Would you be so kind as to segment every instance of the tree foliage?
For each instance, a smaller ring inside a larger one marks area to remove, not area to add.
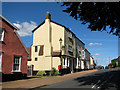
[[[112,33],[113,35],[120,36],[120,3],[116,2],[98,2],[100,3],[96,2],[63,2],[61,6],[66,6],[66,9],[62,11],[68,13],[74,18],[74,19],[82,21],[82,24],[86,24],[87,22],[89,24],[88,27],[92,31],[107,31],[108,33]],[[108,31],[107,27],[108,25],[109,29]]]

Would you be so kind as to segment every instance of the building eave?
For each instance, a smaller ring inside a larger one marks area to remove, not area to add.
[[[32,33],[38,29],[39,27],[45,23],[45,20],[33,30]]]
[[[18,38],[22,44],[24,48],[27,53],[28,55],[29,53],[23,42],[20,37],[18,33],[15,31],[16,34]]]
[[[18,30],[20,29],[13,24],[7,19],[3,16],[0,14],[0,20],[1,18],[5,21],[16,30]]]

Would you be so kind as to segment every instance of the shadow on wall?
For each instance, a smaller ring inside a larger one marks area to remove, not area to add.
[[[79,81],[78,82],[79,86],[89,85],[94,86],[95,84],[95,89],[98,87],[100,87],[101,90],[110,89],[110,87],[114,87],[118,90],[120,90],[120,70],[116,71],[113,71],[107,72],[96,74],[90,76],[78,77],[79,78],[73,80]]]

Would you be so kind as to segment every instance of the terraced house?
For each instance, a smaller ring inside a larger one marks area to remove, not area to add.
[[[91,54],[86,48],[85,50],[85,59],[84,63],[85,69],[91,69],[90,58]]]
[[[85,61],[85,45],[81,40],[76,37],[76,41],[75,39],[76,45],[76,61],[75,59],[76,63],[74,63],[76,66],[76,70],[78,71],[82,69],[85,69],[84,63]]]
[[[28,65],[32,65],[35,67],[33,68],[34,72],[36,72],[40,70],[44,70],[49,72],[52,68],[59,69],[64,69],[64,71],[68,72],[73,72],[74,64],[73,65],[75,58],[75,36],[73,32],[72,32],[67,28],[66,27],[51,20],[51,16],[47,11],[46,16],[46,17],[44,21],[37,27],[33,30],[33,45],[31,47],[31,59],[32,60],[28,61]]]

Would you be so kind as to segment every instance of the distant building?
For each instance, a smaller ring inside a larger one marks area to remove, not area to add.
[[[95,63],[94,59],[91,55],[90,57],[90,61],[91,69],[95,69],[96,64]]]
[[[116,65],[119,66],[120,64],[120,56],[119,56],[116,61]]]
[[[27,64],[28,54],[29,54],[22,41],[19,36],[17,32],[19,29],[15,26],[9,21],[4,17],[1,14],[0,16],[0,72],[1,70],[3,77],[3,81],[4,79],[13,78],[18,78],[24,76],[26,76],[27,72]]]

